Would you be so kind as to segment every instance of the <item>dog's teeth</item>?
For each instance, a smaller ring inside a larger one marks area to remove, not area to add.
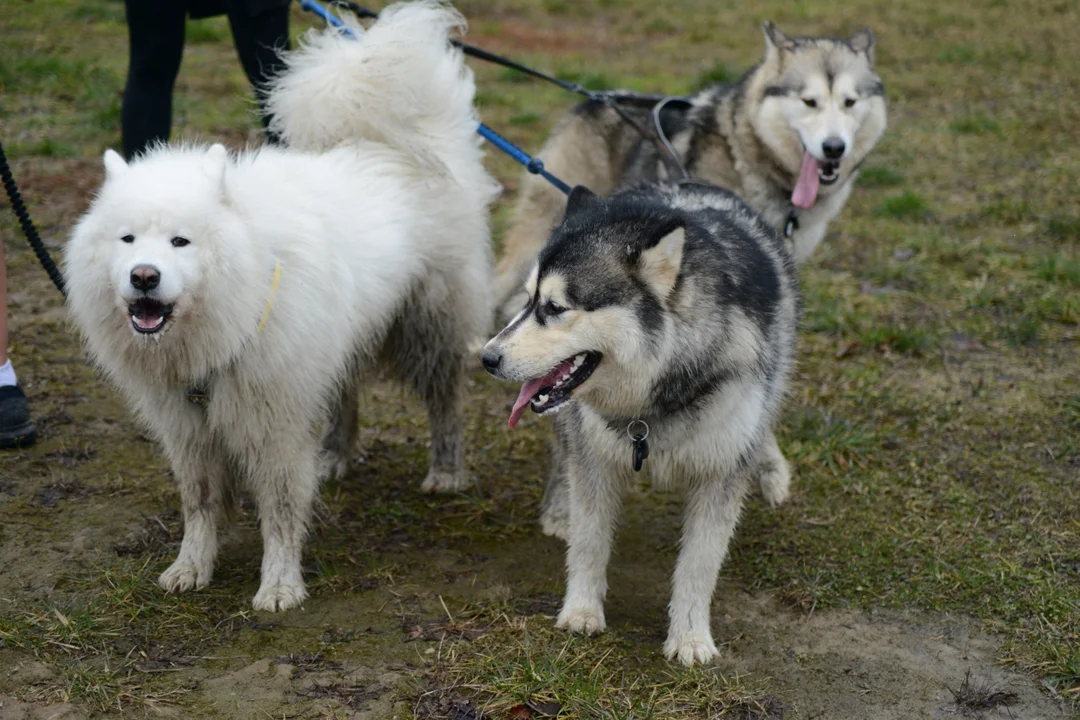
[[[585,356],[583,354],[575,357],[575,359],[571,371],[572,372],[576,371],[582,364]]]
[[[545,394],[537,396],[536,401],[541,405],[545,404],[549,398],[549,394]]]

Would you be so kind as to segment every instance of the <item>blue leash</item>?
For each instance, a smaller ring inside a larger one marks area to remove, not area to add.
[[[564,182],[546,170],[541,159],[531,156],[487,126],[481,123],[477,131],[483,138],[516,161],[524,166],[528,172],[539,175],[565,194],[569,195],[571,188]],[[336,16],[314,0],[298,0],[301,8],[318,16],[330,25],[340,30],[345,34],[355,38],[355,34]]]

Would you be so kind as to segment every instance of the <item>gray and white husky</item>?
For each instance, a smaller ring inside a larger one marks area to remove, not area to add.
[[[789,472],[770,428],[781,404],[794,357],[799,300],[795,267],[780,235],[732,193],[702,184],[685,183],[678,185],[633,187],[602,200],[580,186],[571,193],[564,220],[554,231],[526,283],[528,304],[483,350],[481,362],[495,377],[524,383],[509,418],[512,428],[528,406],[538,415],[562,409],[556,420],[557,441],[544,523],[568,540],[568,584],[557,626],[590,634],[603,630],[607,564],[622,495],[640,466],[662,485],[682,484],[687,492],[683,540],[673,580],[669,633],[663,651],[685,664],[708,661],[717,654],[710,630],[710,599],[748,487],[757,478],[771,501],[786,497]]]
[[[823,239],[829,222],[839,213],[850,194],[857,169],[876,144],[887,124],[884,86],[874,67],[874,35],[866,28],[846,40],[820,37],[789,37],[770,23],[764,24],[765,58],[737,83],[712,85],[691,97],[689,103],[668,105],[661,114],[662,125],[685,168],[693,177],[735,192],[780,232],[791,223],[793,248],[797,263],[806,259]],[[602,195],[636,182],[677,179],[662,153],[611,108],[598,100],[579,104],[559,124],[539,154],[548,169],[571,185],[581,184]],[[497,268],[497,298],[507,318],[521,303],[515,296],[529,268],[566,205],[562,194],[536,175],[525,175],[513,222],[505,237],[504,251]],[[649,126],[648,110],[625,108],[640,125]]]

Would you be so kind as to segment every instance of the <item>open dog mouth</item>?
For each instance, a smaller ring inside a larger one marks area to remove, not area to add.
[[[151,335],[159,332],[170,318],[173,310],[173,306],[148,297],[144,297],[131,302],[128,307],[128,311],[134,330],[141,334]]]
[[[821,184],[830,185],[836,182],[839,176],[840,162],[830,161],[819,162],[818,174]]]
[[[839,161],[819,161],[811,152],[805,151],[803,160],[799,175],[790,200],[794,206],[805,209],[812,208],[817,199],[819,186],[833,184],[838,180],[840,165]]]
[[[525,382],[513,407],[509,420],[509,428],[515,428],[527,405],[531,405],[533,411],[539,415],[557,409],[569,400],[574,390],[589,378],[601,361],[602,353],[587,350],[561,362],[546,375]]]

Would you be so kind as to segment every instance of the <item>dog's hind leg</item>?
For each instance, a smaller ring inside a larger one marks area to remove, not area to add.
[[[746,470],[737,470],[728,477],[703,479],[688,489],[681,547],[673,577],[673,590],[669,610],[669,633],[663,649],[666,656],[685,665],[708,662],[718,654],[710,629],[710,606],[718,574],[724,559],[738,519],[747,483]]]
[[[184,533],[177,559],[159,577],[158,584],[168,592],[181,592],[206,586],[211,581],[218,548],[218,535],[219,523],[229,508],[231,500],[231,480],[224,453],[208,441],[189,440],[181,445],[173,437],[164,441],[180,491],[184,518]]]
[[[461,354],[448,349],[437,351],[438,357],[434,358],[428,375],[414,385],[427,406],[431,436],[431,450],[430,469],[421,486],[422,492],[450,492],[463,490],[474,484],[466,475],[464,464],[464,364]]]
[[[773,431],[770,429],[762,445],[759,457],[757,470],[759,486],[763,497],[774,508],[788,500],[791,475],[790,466],[780,451]]]
[[[299,606],[307,596],[301,570],[302,550],[317,489],[317,460],[319,448],[316,438],[299,437],[295,442],[282,441],[289,433],[282,431],[270,435],[274,440],[274,444],[267,443],[248,458],[251,485],[259,512],[264,545],[260,587],[252,602],[256,610],[280,611]]]
[[[320,464],[319,477],[324,480],[332,480],[342,478],[348,470],[353,451],[355,447],[358,428],[358,413],[360,382],[359,372],[354,363],[343,382],[331,414],[330,424],[323,439],[323,452]]]
[[[464,470],[464,357],[467,344],[451,298],[414,300],[393,327],[387,342],[387,362],[398,378],[413,388],[427,406],[431,436],[430,469],[420,488],[424,492],[450,492],[463,490],[472,484]]]

